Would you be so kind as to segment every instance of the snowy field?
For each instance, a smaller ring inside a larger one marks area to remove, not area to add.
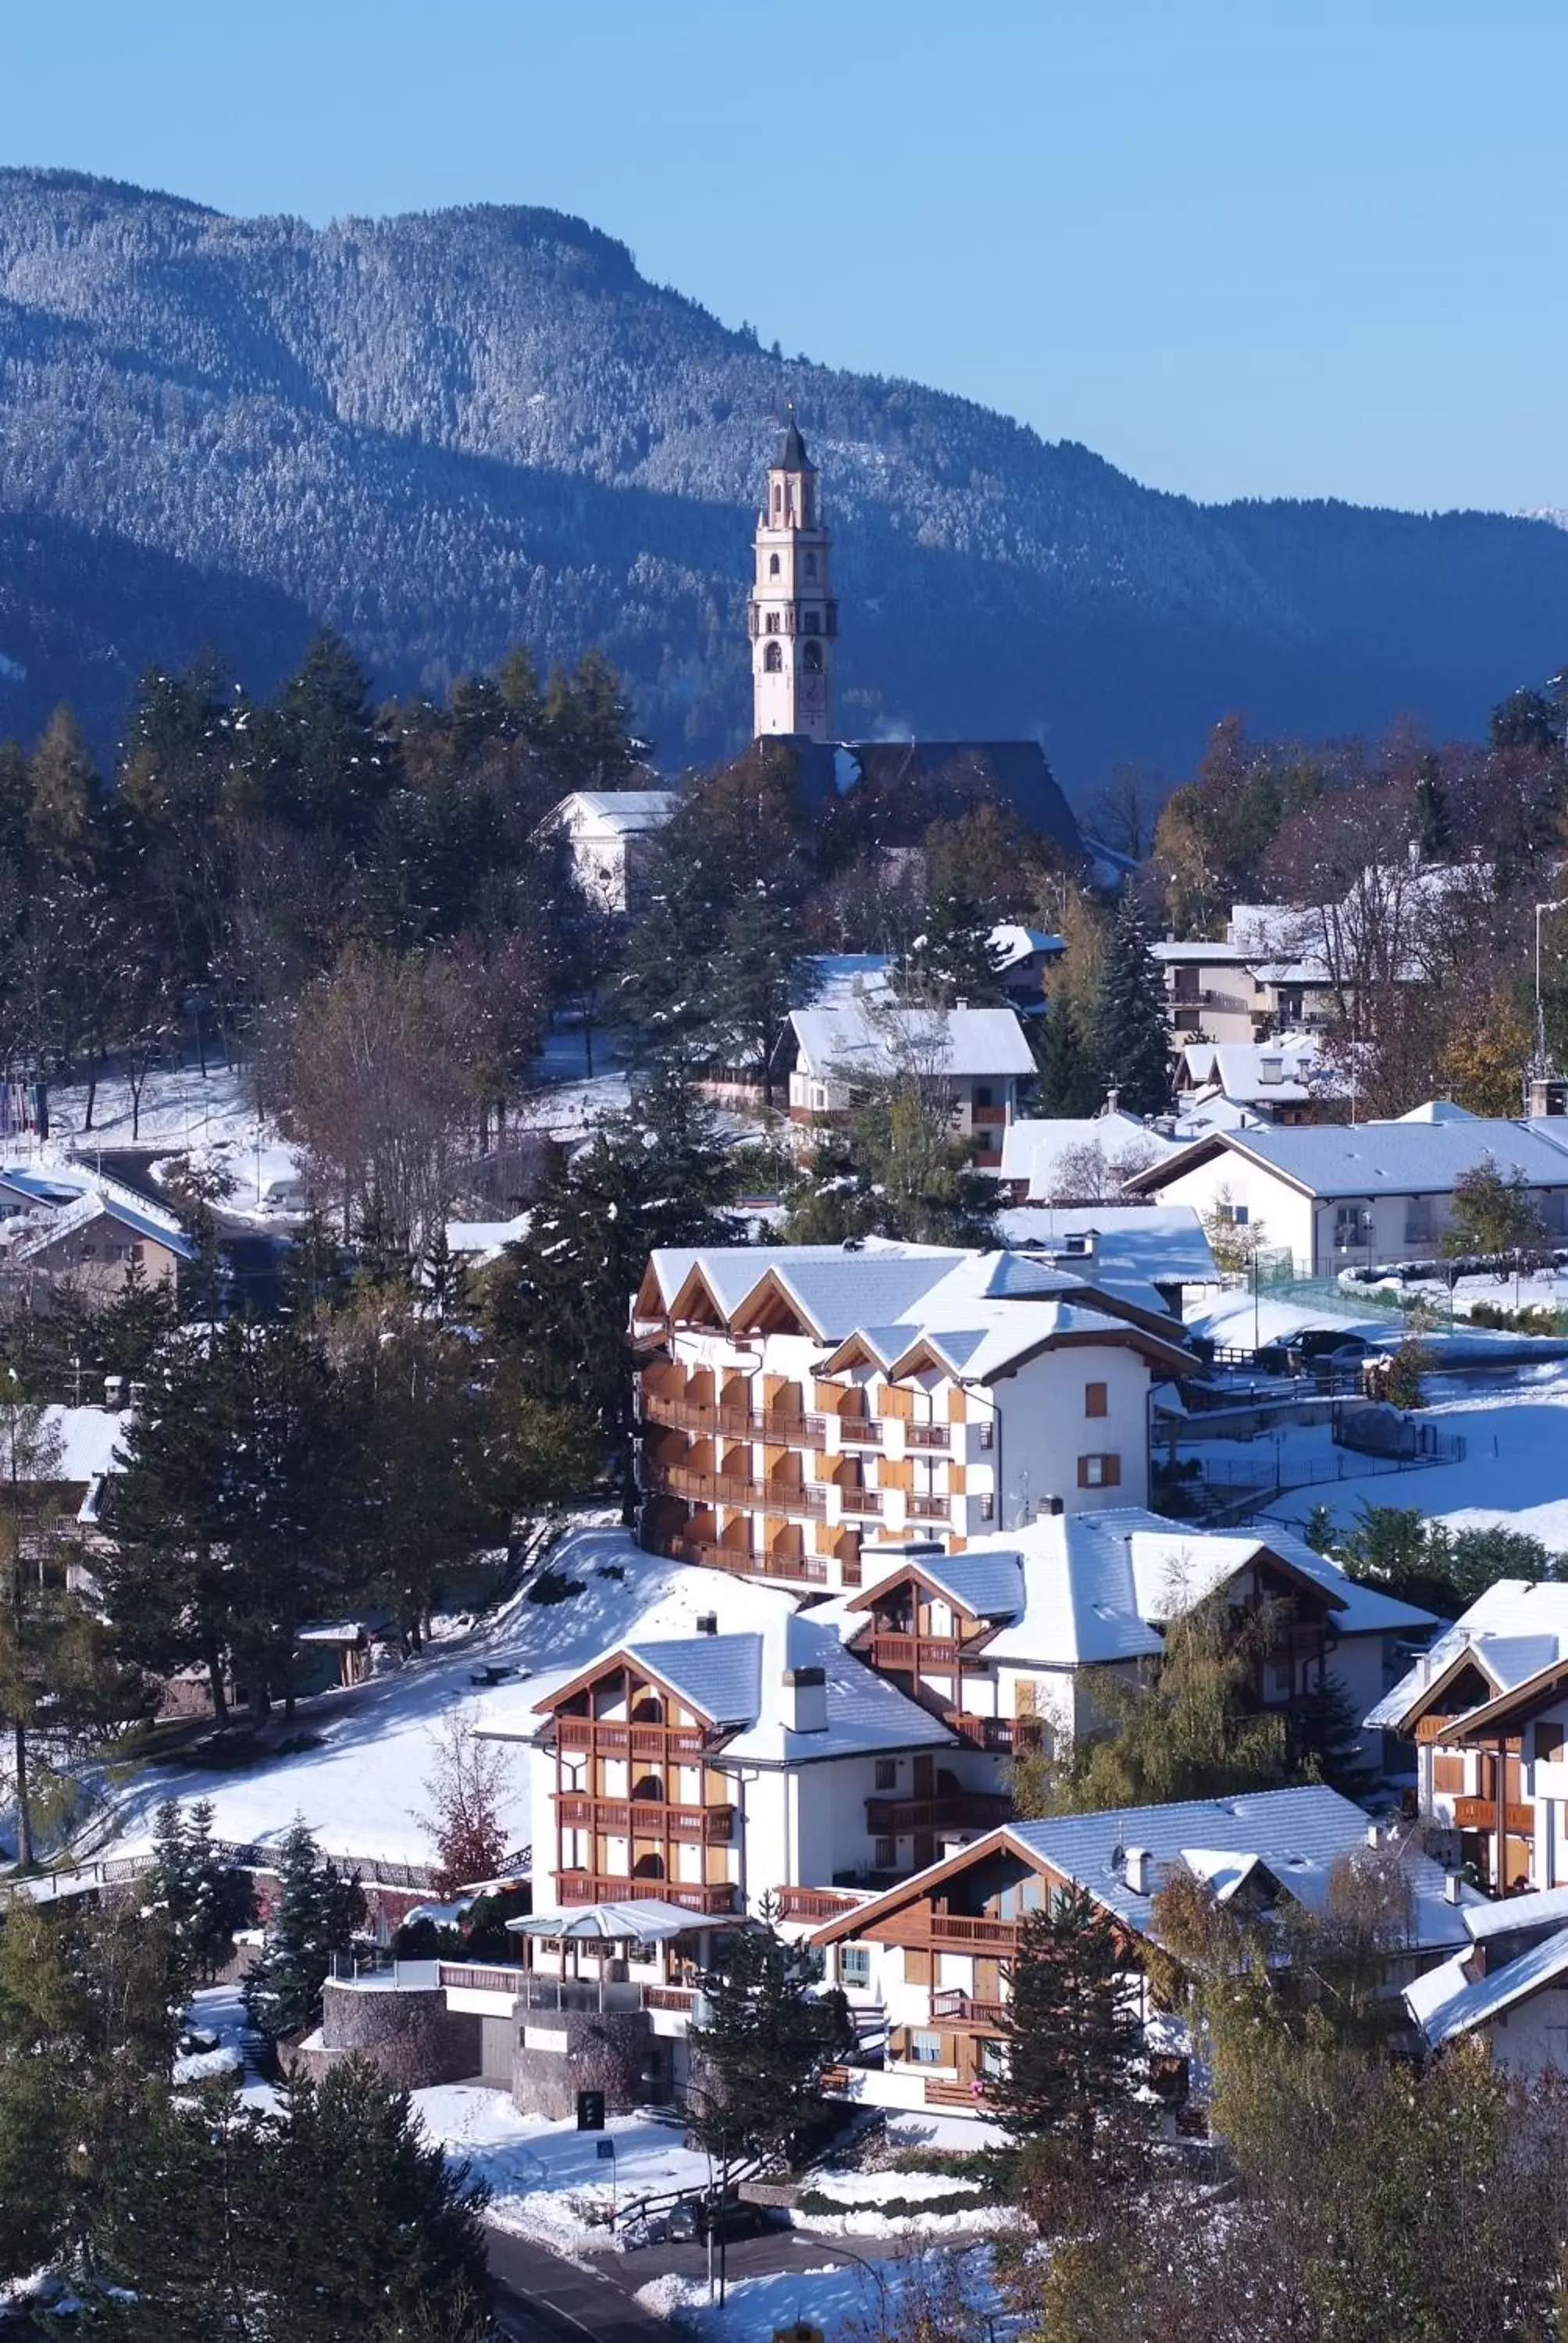
[[[974,2343],[1010,2331],[1001,2317],[988,2247],[953,2253],[922,2252],[913,2240],[909,2253],[879,2259],[873,2268],[856,2263],[805,2268],[731,2282],[723,2306],[709,2303],[706,2281],[669,2275],[638,2290],[637,2299],[659,2317],[678,2321],[681,2330],[705,2343],[767,2343],[776,2332],[808,2319],[836,2343],[875,2343],[897,2317],[907,2322],[905,2332],[936,2334]]]
[[[1468,1447],[1464,1461],[1397,1474],[1371,1474],[1294,1491],[1271,1509],[1275,1517],[1299,1526],[1317,1503],[1325,1505],[1341,1524],[1352,1520],[1361,1503],[1414,1507],[1457,1528],[1500,1525],[1537,1536],[1552,1552],[1568,1552],[1568,1363],[1556,1362],[1483,1383],[1472,1377],[1433,1375],[1427,1383],[1431,1403],[1416,1420],[1463,1436]]]
[[[788,1591],[759,1588],[719,1572],[668,1562],[642,1552],[618,1524],[580,1523],[566,1532],[550,1556],[550,1567],[583,1584],[581,1594],[548,1605],[517,1595],[500,1612],[392,1674],[301,1702],[291,1732],[317,1735],[323,1745],[236,1772],[166,1766],[142,1774],[116,1793],[106,1842],[93,1852],[137,1853],[150,1843],[154,1811],[162,1797],[212,1800],[216,1836],[240,1844],[278,1842],[299,1813],[327,1853],[352,1859],[424,1863],[432,1860],[426,1785],[432,1769],[432,1727],[455,1706],[479,1722],[531,1731],[545,1679],[576,1670],[638,1625],[644,1634],[689,1634],[703,1612],[717,1612],[725,1633],[755,1624],[759,1604],[794,1609]],[[514,1847],[526,1845],[529,1834],[528,1765],[535,1753],[516,1748],[505,1821]],[[468,1683],[471,1670],[502,1663],[519,1670],[518,1680],[482,1691]],[[599,1575],[605,1568],[624,1572],[623,1578]]]
[[[537,2240],[558,2251],[618,2250],[621,2242],[610,2227],[610,2211],[646,2195],[710,2185],[709,2157],[685,2147],[680,2128],[638,2116],[610,2117],[602,2135],[578,2132],[574,2121],[555,2122],[518,2113],[503,2092],[477,2085],[458,2084],[417,2090],[411,2097],[429,2135],[453,2156],[464,2158],[494,2192],[488,2218],[494,2226]],[[614,2142],[614,2181],[610,2161],[597,2153],[600,2137]]]
[[[154,1071],[145,1083],[136,1138],[132,1140],[133,1108],[129,1083],[120,1075],[106,1075],[97,1083],[91,1131],[86,1130],[86,1085],[50,1087],[50,1138],[45,1144],[25,1136],[5,1142],[5,1160],[12,1164],[42,1167],[75,1159],[90,1167],[98,1152],[126,1149],[168,1150],[227,1172],[233,1190],[220,1206],[226,1219],[250,1219],[264,1225],[299,1217],[276,1192],[298,1186],[301,1159],[269,1120],[259,1117],[247,1094],[246,1079],[237,1070],[215,1062],[204,1077],[196,1064]]]

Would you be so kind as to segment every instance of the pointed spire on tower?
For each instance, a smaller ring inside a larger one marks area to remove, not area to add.
[[[787,424],[774,463],[774,468],[799,471],[812,469],[803,439],[797,425],[795,402],[791,398],[787,405]]]

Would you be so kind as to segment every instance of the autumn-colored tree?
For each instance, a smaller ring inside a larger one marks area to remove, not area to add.
[[[1495,989],[1478,992],[1461,991],[1455,1005],[1456,1012],[1439,1061],[1445,1093],[1473,1114],[1504,1119],[1520,1111],[1523,1074],[1531,1049],[1530,1027],[1513,995]]]
[[[426,1822],[437,1847],[436,1890],[440,1898],[451,1898],[460,1888],[496,1878],[510,1848],[504,1812],[511,1785],[508,1758],[499,1743],[480,1738],[471,1717],[455,1709],[447,1713],[430,1735],[433,1767],[424,1785],[432,1810]]]

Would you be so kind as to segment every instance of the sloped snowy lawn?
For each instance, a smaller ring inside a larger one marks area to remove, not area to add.
[[[1461,1377],[1432,1376],[1427,1385],[1432,1403],[1417,1420],[1462,1435],[1468,1445],[1464,1461],[1387,1476],[1369,1475],[1292,1492],[1270,1510],[1275,1517],[1300,1525],[1316,1503],[1324,1504],[1342,1525],[1352,1520],[1361,1503],[1416,1508],[1457,1528],[1499,1525],[1536,1536],[1553,1552],[1568,1552],[1568,1363],[1523,1368],[1492,1388]]]
[[[708,2185],[711,2173],[708,2157],[685,2148],[679,2129],[634,2116],[610,2118],[603,2134],[580,2133],[574,2124],[519,2114],[503,2093],[477,2085],[452,2085],[416,2091],[412,2097],[429,2134],[455,2157],[465,2157],[495,2193],[488,2217],[493,2225],[561,2249],[618,2249],[618,2240],[608,2226],[612,2200],[625,2206],[641,2195]],[[616,2148],[614,2189],[609,2161],[597,2153],[599,2138],[612,2139]]]
[[[532,1730],[542,1689],[631,1633],[689,1635],[702,1613],[716,1612],[725,1633],[752,1626],[760,1603],[794,1606],[788,1591],[757,1588],[721,1572],[671,1563],[641,1552],[620,1526],[600,1522],[575,1525],[556,1545],[549,1566],[583,1590],[558,1604],[538,1604],[520,1594],[468,1635],[430,1651],[398,1672],[300,1703],[292,1731],[321,1736],[320,1747],[267,1760],[242,1772],[166,1766],[138,1776],[117,1795],[108,1851],[139,1852],[150,1843],[155,1809],[164,1796],[213,1801],[215,1836],[239,1844],[279,1842],[299,1812],[327,1853],[352,1859],[427,1864],[432,1855],[426,1784],[432,1769],[431,1729],[446,1712],[461,1707],[479,1725],[506,1721],[510,1728]],[[505,1824],[514,1847],[529,1840],[528,1750],[519,1745],[512,1750]],[[472,1670],[505,1663],[529,1674],[486,1690],[469,1684]]]
[[[989,2332],[1004,2333],[1000,2320],[992,2331],[988,2322],[1001,2309],[993,2282],[989,2247],[968,2252],[910,2252],[880,2259],[874,2266],[881,2279],[859,2264],[834,2264],[730,2282],[724,2305],[709,2304],[706,2279],[666,2275],[638,2290],[637,2300],[704,2343],[769,2343],[775,2331],[807,2319],[835,2342],[869,2343],[884,2332],[883,2301],[890,2323],[900,2310],[912,2314],[922,2303],[928,2309],[930,2331],[952,2336],[955,2343],[980,2343]]]

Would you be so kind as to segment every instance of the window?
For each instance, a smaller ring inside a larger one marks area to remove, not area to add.
[[[978,2042],[979,2071],[983,2079],[993,2080],[1003,2077],[1007,2070],[1007,2056],[1006,2045],[1000,2040],[983,2038]]]
[[[979,1447],[983,1451],[989,1451],[994,1447],[994,1423],[989,1421],[981,1423],[979,1427]]]
[[[910,2036],[910,2057],[915,2064],[938,2065],[941,2063],[942,2048],[941,2037],[939,2034],[922,2029],[911,2029]]]
[[[817,577],[817,558],[814,552],[808,551],[804,558],[804,575],[807,580],[815,582]]]
[[[781,647],[777,640],[769,640],[765,647],[763,664],[764,671],[771,673],[781,673],[783,663]]]
[[[1221,1201],[1216,1206],[1216,1219],[1220,1223],[1241,1227],[1249,1224],[1249,1207]]]
[[[781,512],[783,502],[783,491],[782,483],[776,481],[773,490],[773,508],[776,514]]]
[[[994,1104],[993,1087],[990,1084],[978,1084],[973,1089],[972,1101],[973,1106],[990,1108]]]
[[[780,618],[779,611],[768,611],[766,618],[766,632],[776,636],[780,630]]]
[[[1112,1453],[1081,1455],[1078,1461],[1078,1485],[1083,1489],[1120,1486],[1121,1482],[1120,1455]]]
[[[769,576],[777,578],[780,573],[780,558],[776,551],[769,556]]]
[[[1371,1213],[1365,1207],[1356,1204],[1342,1204],[1336,1207],[1333,1241],[1336,1250],[1346,1250],[1371,1243]]]
[[[846,1987],[868,1988],[870,1982],[870,1951],[869,1946],[845,1945],[839,1948],[839,1982]]]
[[[807,635],[817,635],[820,630],[819,614],[814,610],[809,609],[802,613],[802,631]]]
[[[1084,1411],[1086,1418],[1105,1418],[1109,1413],[1107,1383],[1101,1381],[1086,1383]]]
[[[982,1521],[989,1522],[994,1520],[995,1509],[994,1495],[989,1492],[981,1495],[980,1502],[980,1513]]]
[[[822,673],[822,655],[819,644],[814,641],[808,641],[805,647],[802,666],[806,673],[814,675]]]
[[[878,1791],[891,1791],[897,1786],[897,1761],[890,1757],[875,1761],[875,1786]]]
[[[1536,1761],[1556,1762],[1563,1758],[1565,1729],[1562,1723],[1537,1723],[1534,1728],[1534,1756]]]
[[[879,1837],[874,1842],[873,1866],[877,1871],[887,1871],[894,1868],[896,1862],[896,1841],[890,1837]]]

